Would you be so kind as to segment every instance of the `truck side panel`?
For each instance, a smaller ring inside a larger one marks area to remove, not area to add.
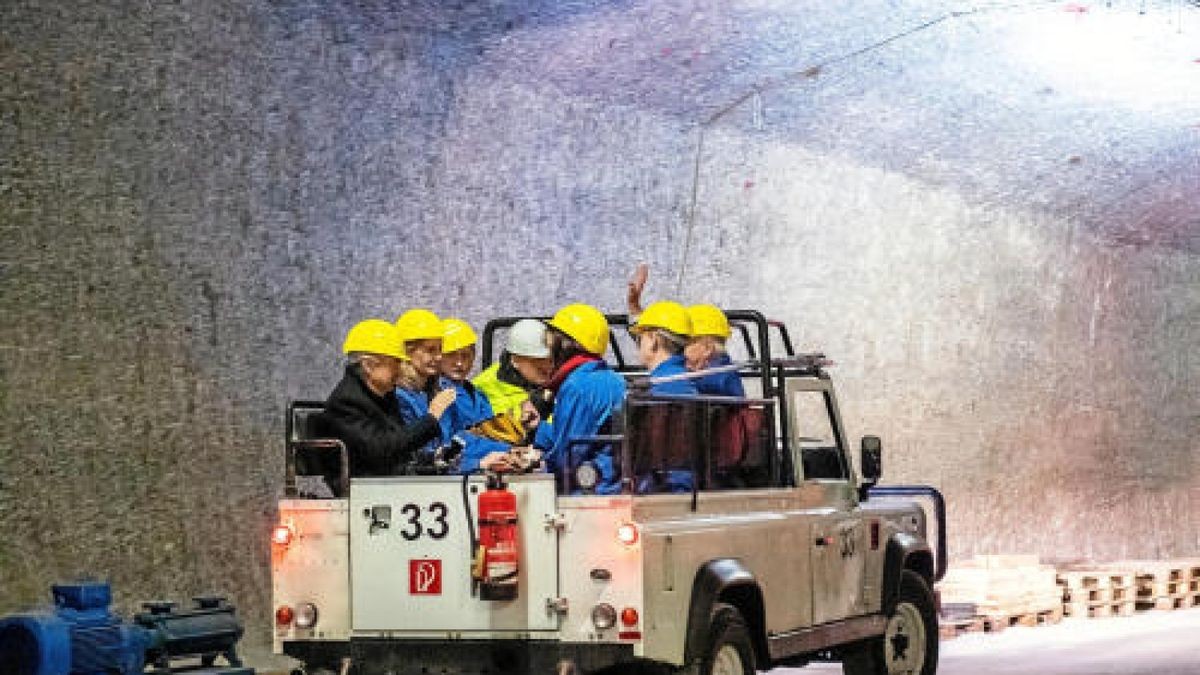
[[[812,604],[807,536],[812,513],[800,509],[793,490],[711,493],[700,494],[698,511],[690,511],[691,495],[669,495],[637,498],[634,511],[644,523],[647,633],[643,656],[678,665],[683,664],[692,588],[697,571],[711,560],[736,557],[757,579],[765,602],[765,630],[769,633],[810,625]]]

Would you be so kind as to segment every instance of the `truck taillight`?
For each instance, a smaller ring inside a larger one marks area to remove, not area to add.
[[[624,523],[617,527],[616,536],[618,541],[627,546],[631,546],[637,543],[639,536],[639,532],[637,526],[631,523]]]
[[[632,607],[625,607],[621,613],[621,620],[624,626],[629,627],[637,626],[639,619],[639,615],[637,610]]]
[[[292,541],[294,534],[290,526],[286,525],[280,525],[275,527],[272,534],[272,542],[277,545],[282,546],[288,546]]]
[[[290,626],[292,623],[295,616],[291,607],[285,605],[278,608],[275,613],[275,617],[276,625],[282,627]]]

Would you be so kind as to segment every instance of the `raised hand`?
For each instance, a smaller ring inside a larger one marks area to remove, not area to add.
[[[641,303],[641,296],[648,278],[648,265],[645,263],[639,263],[628,283],[627,298],[628,313],[632,316],[641,314],[643,310]]]

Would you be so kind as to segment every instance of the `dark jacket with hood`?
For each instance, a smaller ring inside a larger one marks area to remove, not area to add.
[[[379,397],[368,387],[358,364],[347,365],[344,376],[326,401],[326,408],[322,418],[326,433],[345,442],[349,456],[349,469],[351,477],[397,475],[415,456],[418,450],[439,436],[440,428],[436,419],[428,414],[408,424],[403,423],[394,391]]]

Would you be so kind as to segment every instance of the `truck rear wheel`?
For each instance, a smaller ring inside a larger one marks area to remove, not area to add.
[[[937,665],[939,640],[933,595],[923,577],[910,570],[902,570],[899,591],[896,602],[887,612],[887,624],[884,636],[859,643],[845,649],[843,653],[843,672],[847,675],[934,675]]]
[[[754,675],[754,652],[749,631],[743,617],[735,606],[718,602],[711,613],[709,638],[700,670],[700,675]]]

